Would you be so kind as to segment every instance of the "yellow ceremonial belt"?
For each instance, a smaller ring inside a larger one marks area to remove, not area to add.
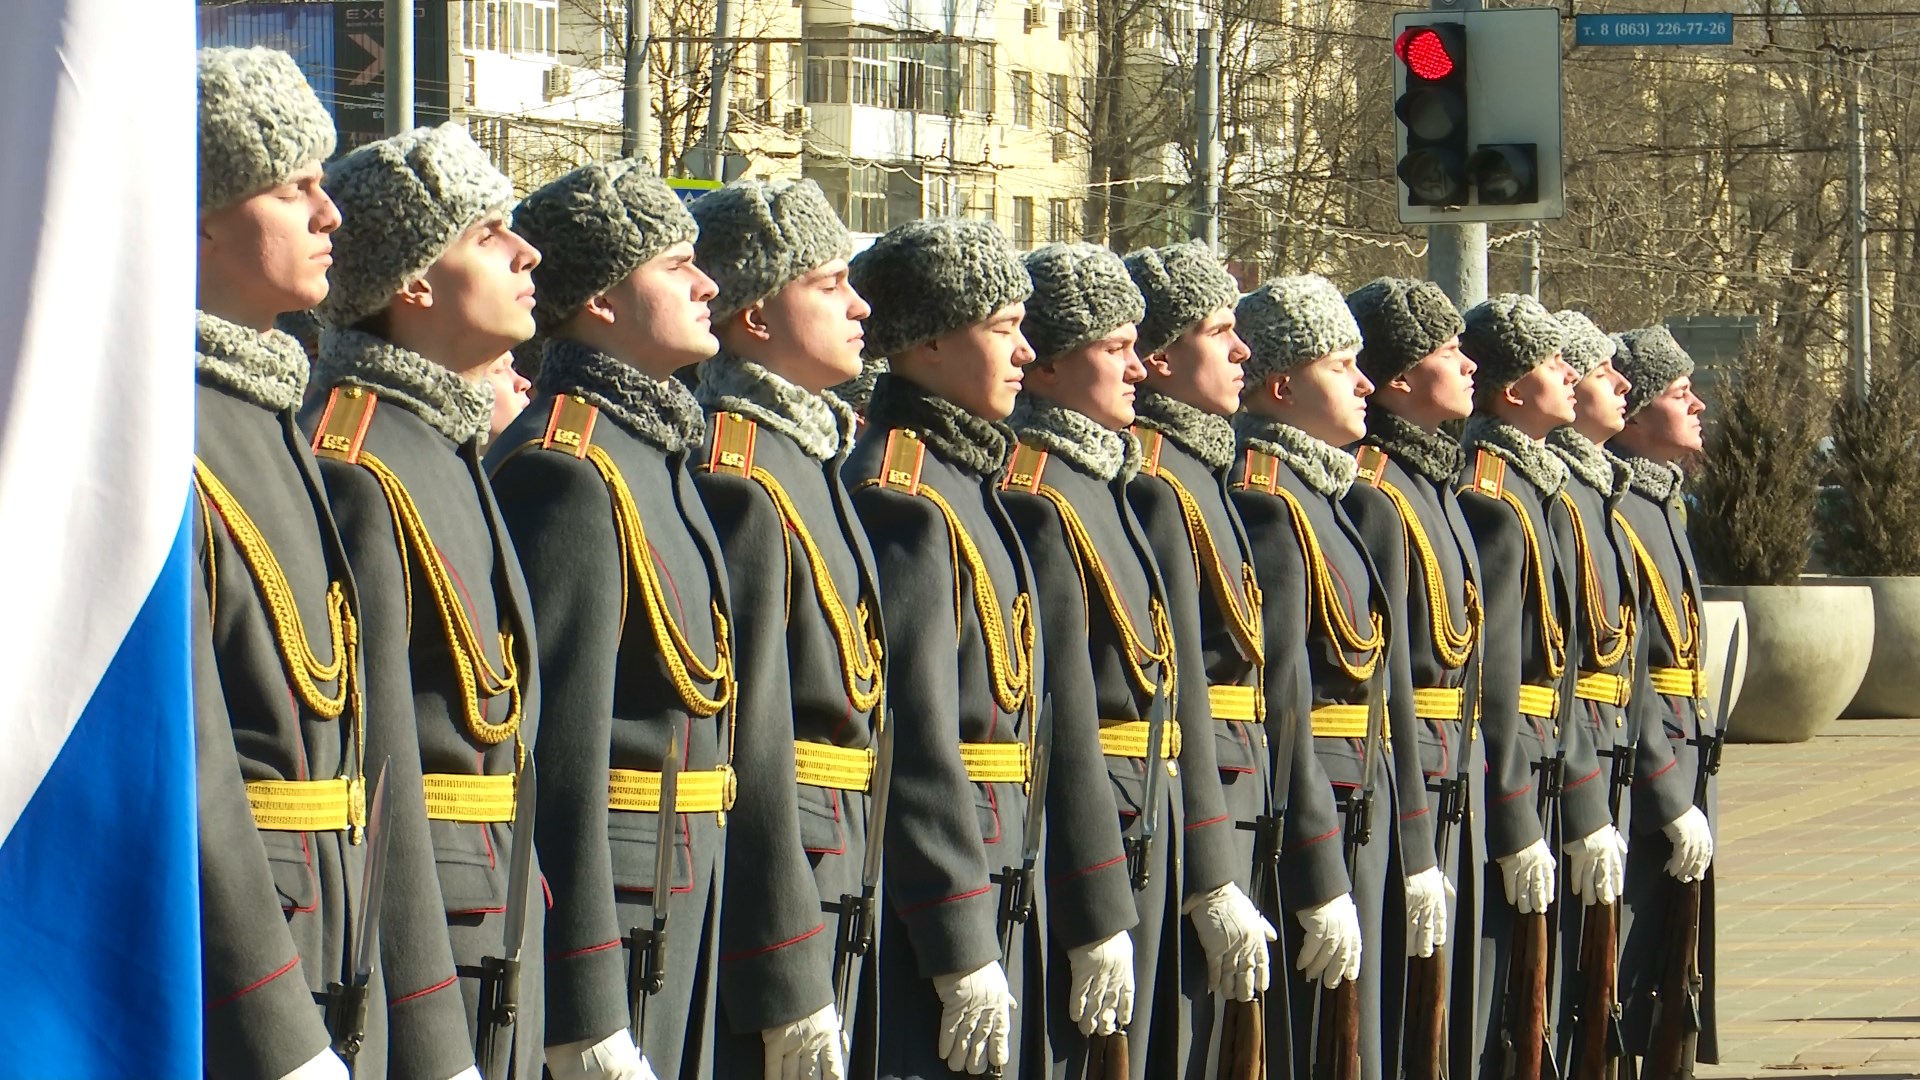
[[[1531,684],[1524,684],[1519,687],[1518,710],[1521,714],[1538,718],[1552,720],[1558,718],[1559,692],[1556,687]]]
[[[1027,783],[1031,779],[1029,746],[1023,742],[961,742],[958,748],[969,780],[975,783]]]
[[[737,777],[731,766],[723,765],[713,769],[681,772],[677,778],[676,811],[680,813],[724,813],[733,807],[737,793]],[[611,768],[609,775],[609,809],[636,812],[659,812],[660,806],[661,772]]]
[[[1592,671],[1580,673],[1576,685],[1575,694],[1578,699],[1623,707],[1628,704],[1631,694],[1631,684],[1626,677],[1606,672]]]
[[[1259,691],[1257,687],[1221,684],[1213,684],[1208,687],[1210,711],[1215,719],[1224,722],[1254,722],[1258,720]]]
[[[246,792],[258,829],[283,832],[330,832],[362,827],[366,821],[365,789],[362,781],[340,778],[329,780],[305,781],[263,780],[247,782]]]
[[[494,775],[424,774],[423,781],[427,818],[434,820],[476,823],[511,822],[515,816],[517,777],[509,773]]]
[[[1415,689],[1414,694],[1415,716],[1426,720],[1459,721],[1465,717],[1465,690],[1461,687],[1431,687]]]
[[[1697,669],[1676,667],[1654,667],[1649,670],[1651,685],[1657,693],[1694,699],[1706,698],[1708,691],[1708,682],[1706,672]]]
[[[801,784],[829,789],[864,792],[869,791],[876,755],[872,749],[846,748],[828,744],[796,741],[794,745],[797,781]]]
[[[1141,759],[1149,757],[1150,721],[1129,720],[1104,725],[1100,730],[1099,739],[1104,755]],[[1182,748],[1182,732],[1178,721],[1167,720],[1162,726],[1161,756],[1164,761],[1178,758]]]
[[[1315,737],[1363,739],[1367,737],[1371,708],[1364,704],[1332,704],[1315,707],[1311,714],[1312,732]],[[1390,731],[1382,731],[1383,741],[1390,743]]]

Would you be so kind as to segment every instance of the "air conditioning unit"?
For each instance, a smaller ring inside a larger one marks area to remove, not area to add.
[[[1228,141],[1229,153],[1241,154],[1250,152],[1252,148],[1251,134],[1244,132],[1239,132],[1232,135]]]
[[[565,65],[554,65],[545,71],[543,81],[543,93],[546,100],[552,101],[571,93],[573,68]]]
[[[1044,7],[1039,5],[1033,5],[1025,8],[1023,27],[1024,31],[1029,33],[1045,24],[1045,14]]]
[[[1063,9],[1058,13],[1057,22],[1057,34],[1062,40],[1074,32],[1077,25],[1077,13],[1070,9]]]
[[[1053,133],[1051,147],[1053,161],[1060,162],[1067,160],[1072,154],[1071,138],[1065,133]]]
[[[1077,29],[1081,32],[1091,32],[1094,28],[1094,17],[1091,11],[1083,9],[1077,12]]]
[[[782,127],[787,132],[793,134],[799,134],[811,129],[812,123],[812,113],[810,107],[804,106],[795,106],[789,108],[786,112]]]

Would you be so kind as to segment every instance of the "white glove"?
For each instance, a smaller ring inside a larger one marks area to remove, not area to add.
[[[1005,1066],[1009,1060],[1009,1040],[1015,1003],[1005,974],[998,961],[993,961],[970,973],[934,977],[932,981],[943,1005],[938,1051],[951,1071],[982,1075],[989,1065]]]
[[[448,1079],[450,1080],[483,1080],[482,1076],[477,1066],[478,1065],[470,1066]]]
[[[652,1069],[635,1045],[628,1030],[623,1028],[600,1040],[586,1039],[571,1043],[548,1046],[545,1051],[547,1068],[553,1080],[657,1080]]]
[[[1448,903],[1455,893],[1455,888],[1436,865],[1405,880],[1405,903],[1408,920],[1407,948],[1409,957],[1430,957],[1448,941]]]
[[[761,1032],[765,1046],[765,1080],[844,1080],[845,1068],[842,1052],[841,1021],[833,1004],[829,1003],[813,1014],[788,1024],[766,1029]]]
[[[1306,934],[1295,966],[1307,980],[1322,982],[1328,990],[1339,986],[1341,982],[1356,979],[1360,971],[1362,943],[1357,909],[1350,893],[1340,895],[1318,906],[1300,911],[1296,916]]]
[[[281,1080],[349,1080],[350,1074],[346,1064],[329,1048],[325,1048],[317,1055],[285,1075]]]
[[[1709,824],[1704,814],[1696,807],[1689,807],[1682,815],[1664,826],[1663,831],[1672,843],[1673,853],[1666,865],[1666,872],[1683,882],[1698,880],[1703,877],[1713,857],[1713,840]]]
[[[1270,980],[1269,944],[1277,939],[1276,930],[1235,883],[1230,882],[1210,891],[1187,899],[1182,911],[1191,917],[1208,961],[1209,988],[1233,1001],[1251,1001],[1257,991],[1266,991]]]
[[[1121,932],[1103,941],[1067,950],[1072,981],[1069,999],[1069,1018],[1075,1021],[1083,1035],[1114,1035],[1131,1023],[1135,999],[1132,943],[1129,933]]]
[[[1554,891],[1555,862],[1544,840],[1537,840],[1530,845],[1511,855],[1496,859],[1503,876],[1507,901],[1521,914],[1545,914]]]
[[[1566,843],[1562,848],[1568,859],[1567,877],[1569,889],[1586,905],[1611,905],[1621,894],[1624,875],[1624,861],[1628,849],[1626,840],[1610,822],[1583,838]]]

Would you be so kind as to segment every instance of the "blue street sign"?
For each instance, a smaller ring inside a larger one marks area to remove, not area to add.
[[[1576,45],[1617,46],[1671,45],[1724,45],[1733,43],[1733,16],[1729,13],[1669,13],[1665,14],[1609,14],[1576,16]]]

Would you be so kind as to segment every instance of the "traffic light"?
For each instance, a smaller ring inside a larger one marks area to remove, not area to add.
[[[1405,72],[1405,89],[1395,102],[1395,113],[1404,128],[1406,149],[1396,166],[1396,173],[1407,190],[1407,203],[1420,206],[1460,206],[1469,202],[1469,150],[1466,29],[1460,22],[1409,25],[1396,36],[1393,49]]]
[[[1535,143],[1483,144],[1469,157],[1468,168],[1477,196],[1477,202],[1484,205],[1513,205],[1533,203],[1539,200],[1539,189],[1537,161],[1538,147]]]

